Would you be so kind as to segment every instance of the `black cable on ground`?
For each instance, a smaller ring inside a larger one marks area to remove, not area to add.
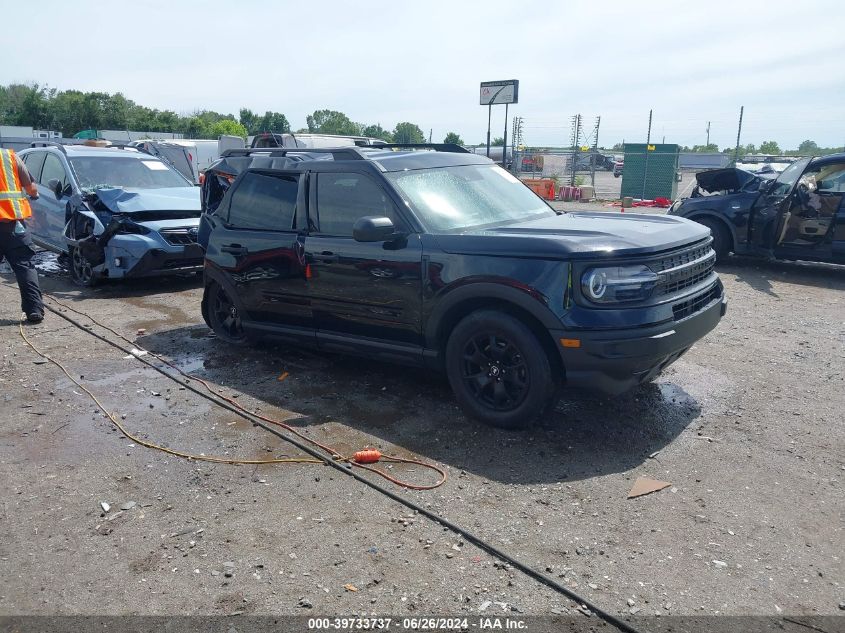
[[[387,488],[362,476],[343,463],[337,462],[308,445],[280,431],[256,418],[246,411],[241,410],[198,389],[186,381],[181,381],[160,367],[144,358],[132,355],[137,359],[166,377],[205,399],[249,421],[255,425],[291,444],[328,465],[366,485],[393,500],[447,528],[488,553],[518,569],[530,577],[564,595],[580,605],[585,606],[603,620],[627,633],[640,633],[633,626],[606,611],[542,573],[497,548],[480,537]],[[123,352],[131,355],[131,351],[97,333],[65,314],[45,304],[46,309],[67,321],[82,331]]]

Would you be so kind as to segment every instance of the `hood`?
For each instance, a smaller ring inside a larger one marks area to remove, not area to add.
[[[200,191],[198,187],[177,187],[173,188],[143,189],[101,188],[92,192],[106,208],[114,213],[128,213],[156,211],[193,211],[199,214],[201,209],[200,202]]]
[[[745,189],[750,184],[763,180],[761,176],[742,169],[734,168],[725,168],[723,169],[707,170],[696,174],[696,178],[699,188],[707,192],[712,193],[720,191],[737,191]]]
[[[709,235],[709,229],[697,223],[679,217],[659,215],[575,212],[562,215],[467,232],[459,235],[437,235],[436,239],[443,250],[450,253],[502,256],[518,256],[540,258],[603,258],[650,254],[672,249],[704,239]]]

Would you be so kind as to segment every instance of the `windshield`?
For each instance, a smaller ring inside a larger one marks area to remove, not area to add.
[[[154,189],[177,187],[189,187],[193,186],[180,175],[163,162],[155,158],[118,157],[114,156],[70,157],[70,162],[79,180],[80,187],[85,190],[104,188]]]
[[[804,159],[793,163],[784,170],[776,180],[774,184],[767,194],[771,197],[782,197],[787,195],[798,180],[808,163],[810,159]]]
[[[427,229],[433,232],[444,232],[557,215],[554,211],[516,178],[498,166],[490,165],[470,165],[389,173],[385,174],[408,200]]]

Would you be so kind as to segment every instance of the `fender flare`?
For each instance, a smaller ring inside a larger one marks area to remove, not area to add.
[[[211,324],[208,315],[207,296],[206,292],[209,285],[212,282],[219,284],[228,294],[240,313],[247,314],[244,306],[241,301],[235,286],[226,274],[215,266],[209,265],[208,260],[205,260],[204,273],[204,290],[201,302],[201,311],[203,318],[207,325],[211,328]]]
[[[560,319],[537,297],[531,295],[529,290],[492,282],[475,282],[459,286],[447,291],[438,302],[433,311],[428,315],[424,328],[424,336],[427,346],[431,349],[437,348],[444,325],[448,325],[454,310],[462,305],[480,301],[490,301],[506,303],[515,306],[531,316],[548,330],[561,329],[562,325]]]

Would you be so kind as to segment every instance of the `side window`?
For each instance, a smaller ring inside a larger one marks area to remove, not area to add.
[[[845,164],[833,164],[822,167],[816,177],[816,182],[819,193],[840,193],[845,192]]]
[[[67,173],[61,162],[57,156],[48,153],[45,159],[41,174],[39,180],[40,184],[46,186],[50,179],[55,179],[62,183],[63,188],[67,187],[68,183]]]
[[[365,175],[353,173],[319,173],[317,177],[316,197],[317,217],[312,220],[318,232],[322,234],[347,237],[351,237],[353,224],[360,218],[366,216],[386,216],[397,222],[393,205],[382,187]]]
[[[293,230],[298,190],[298,176],[255,172],[246,172],[237,188],[232,192],[227,223],[234,228],[287,231]]]
[[[42,151],[37,153],[37,151],[26,154],[23,158],[24,163],[32,178],[33,182],[39,182],[40,176],[46,153]]]

